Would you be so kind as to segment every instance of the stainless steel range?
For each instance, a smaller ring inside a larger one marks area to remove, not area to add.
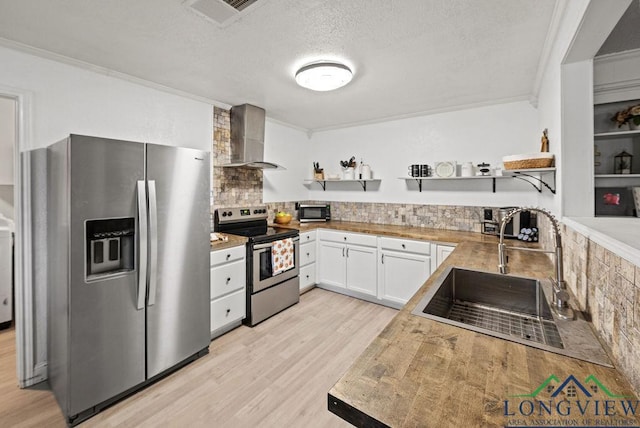
[[[214,231],[248,237],[247,248],[247,316],[244,322],[246,325],[253,326],[281,311],[299,302],[299,230],[291,229],[268,227],[267,222],[267,210],[265,206],[256,207],[228,208],[220,208],[215,211],[214,220]],[[286,244],[289,237],[293,244],[293,266],[285,269],[274,265],[273,246]]]

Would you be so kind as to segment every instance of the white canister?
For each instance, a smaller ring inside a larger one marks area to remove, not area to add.
[[[343,169],[343,179],[346,180],[354,180],[355,178],[355,168],[351,167],[349,168]]]
[[[367,164],[363,164],[361,167],[361,178],[365,180],[371,179],[372,177],[372,172],[370,166]]]
[[[472,162],[466,162],[461,165],[461,176],[464,177],[472,177],[474,174],[474,167]]]

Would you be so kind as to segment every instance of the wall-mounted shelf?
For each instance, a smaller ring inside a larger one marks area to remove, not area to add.
[[[596,174],[595,176],[596,180],[598,178],[605,178],[603,179],[610,178],[614,178],[619,179],[619,178],[623,179],[628,178],[640,178],[640,174]]]
[[[420,193],[422,192],[423,182],[431,180],[484,180],[491,179],[492,183],[492,192],[496,193],[496,179],[503,179],[517,178],[530,183],[540,194],[544,185],[551,193],[556,194],[556,167],[540,168],[513,170],[503,170],[503,175],[499,176],[483,176],[461,177],[398,177],[404,180],[415,180],[418,184]],[[553,179],[553,188],[542,177],[547,175],[552,175]]]
[[[603,140],[618,139],[634,137],[640,137],[640,130],[633,130],[631,131],[619,131],[599,133],[594,134],[594,140]]]
[[[360,183],[365,193],[367,189],[367,183],[371,183],[380,182],[382,179],[354,179],[350,180],[346,179],[325,179],[323,180],[304,180],[305,183],[319,183],[322,187],[324,192],[326,189],[326,183],[330,182],[337,183],[347,183],[356,182]]]

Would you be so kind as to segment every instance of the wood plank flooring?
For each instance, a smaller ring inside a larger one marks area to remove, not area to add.
[[[242,326],[211,342],[210,354],[146,389],[106,410],[81,425],[84,427],[304,427],[338,427],[351,426],[327,410],[327,392],[369,344],[396,314],[396,310],[319,289],[314,289],[301,296],[301,302],[253,328]],[[11,330],[0,333],[0,427],[64,427],[65,423],[53,395],[45,386],[24,390],[18,389],[15,372],[15,332]]]

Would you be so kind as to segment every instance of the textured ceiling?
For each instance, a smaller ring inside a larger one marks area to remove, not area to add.
[[[194,0],[0,0],[0,37],[83,61],[230,105],[251,103],[265,108],[269,117],[310,130],[322,129],[460,107],[530,97],[556,0],[260,0],[221,26],[196,12],[189,6]],[[354,80],[347,86],[334,92],[318,93],[298,87],[292,77],[299,66],[318,59],[341,59],[355,71]]]

